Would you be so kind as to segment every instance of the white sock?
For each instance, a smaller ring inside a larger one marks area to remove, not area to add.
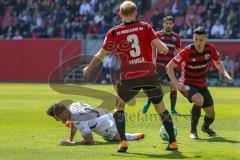
[[[128,141],[135,140],[137,140],[137,134],[131,134],[127,133],[125,134]]]

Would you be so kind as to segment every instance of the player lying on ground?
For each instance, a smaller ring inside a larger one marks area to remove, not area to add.
[[[115,121],[112,114],[103,109],[95,109],[91,106],[87,104],[80,102],[72,103],[68,105],[67,105],[62,102],[59,102],[54,104],[48,108],[47,113],[48,115],[53,117],[54,118],[58,121],[62,121],[66,125],[70,127],[70,140],[64,140],[59,143],[62,145],[85,145],[94,144],[94,139],[92,133],[92,131],[99,135],[100,136],[107,141],[118,141],[120,140],[115,123]],[[126,133],[126,136],[128,140],[137,140],[145,138],[143,133],[139,133],[131,134]],[[80,142],[74,142],[73,140],[77,131],[78,130],[79,130],[84,140]],[[71,124],[65,122],[70,121],[71,121]]]
[[[153,52],[156,52],[156,68],[159,78],[164,81],[170,82],[170,80],[168,76],[167,77],[166,66],[181,49],[180,37],[177,33],[173,32],[174,22],[174,20],[172,16],[165,16],[163,20],[163,30],[156,32],[156,35],[157,33],[159,39],[166,44],[169,50],[167,54],[163,54],[159,53],[159,51],[155,49],[154,50]],[[177,91],[174,84],[170,83],[171,86],[170,91],[171,112],[171,114],[175,116],[180,115],[176,110],[175,108],[177,99]],[[147,102],[144,106],[142,110],[143,113],[146,113],[148,110],[151,104],[151,102],[149,98]]]
[[[210,136],[214,136],[217,134],[213,130],[208,127],[213,123],[215,116],[214,103],[211,95],[207,87],[206,80],[206,76],[208,69],[209,64],[212,60],[218,70],[227,80],[232,81],[232,79],[227,72],[214,45],[207,43],[207,38],[205,29],[202,27],[198,27],[194,32],[193,39],[194,43],[189,45],[182,50],[180,52],[167,66],[168,75],[173,83],[175,84],[177,89],[182,92],[185,97],[190,101],[188,102],[194,103],[191,113],[191,129],[190,138],[195,139],[199,139],[197,132],[197,126],[201,113],[201,107],[205,111],[206,115],[204,117],[204,122],[202,126],[202,131]],[[178,66],[181,66],[181,75],[180,81],[177,80],[174,73],[174,69]]]
[[[83,69],[83,75],[84,79],[88,78],[93,69],[99,65],[107,54],[116,54],[120,57],[121,63],[121,79],[117,86],[117,104],[115,107],[115,112],[113,116],[115,120],[120,139],[120,143],[118,152],[127,152],[128,146],[128,142],[125,133],[125,104],[135,97],[141,89],[150,99],[156,111],[162,120],[162,122],[169,136],[169,143],[165,149],[171,151],[178,150],[178,147],[174,133],[173,123],[171,116],[163,102],[163,94],[156,72],[153,60],[152,45],[156,47],[161,53],[168,53],[168,49],[166,45],[159,40],[151,25],[145,22],[136,21],[137,13],[137,7],[132,1],[125,1],[120,4],[120,10],[119,14],[122,20],[122,24],[111,28],[107,33],[101,49],[98,52],[93,58],[89,65]]]

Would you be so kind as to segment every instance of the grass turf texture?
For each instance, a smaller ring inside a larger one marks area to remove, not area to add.
[[[0,160],[59,160],[104,159],[152,159],[160,158],[165,159],[221,159],[239,159],[240,153],[239,151],[240,147],[240,121],[239,117],[240,113],[239,107],[240,103],[240,88],[221,88],[209,87],[215,102],[216,116],[216,120],[213,126],[219,137],[211,138],[201,132],[200,128],[203,120],[202,116],[200,122],[198,129],[201,140],[190,140],[189,137],[190,122],[189,117],[178,117],[174,118],[174,123],[178,130],[178,134],[179,152],[173,152],[165,151],[166,142],[162,141],[159,135],[159,129],[161,126],[161,122],[151,114],[155,113],[153,107],[150,108],[147,116],[141,113],[140,110],[145,102],[145,98],[137,99],[136,107],[130,106],[126,106],[127,118],[127,125],[126,129],[128,133],[138,132],[142,132],[146,134],[145,140],[130,142],[127,154],[116,153],[119,144],[115,143],[110,144],[104,141],[101,137],[94,135],[97,145],[91,146],[59,146],[58,142],[68,137],[69,130],[61,123],[54,120],[46,115],[46,110],[53,102],[68,98],[77,101],[82,101],[94,105],[98,105],[101,101],[93,98],[61,94],[53,91],[47,84],[10,84],[2,83],[0,86],[0,115],[1,119],[0,126]],[[177,110],[181,113],[189,114],[192,105],[178,93]],[[99,86],[95,85],[94,88],[114,93],[113,87],[109,85]],[[169,93],[163,98],[169,109]],[[75,140],[82,140],[78,132]]]

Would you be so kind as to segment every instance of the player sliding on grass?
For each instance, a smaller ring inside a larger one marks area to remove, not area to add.
[[[167,66],[167,73],[171,80],[175,85],[178,90],[182,92],[185,97],[189,100],[189,102],[194,103],[191,113],[191,128],[190,139],[198,139],[197,129],[197,125],[201,114],[201,107],[205,111],[206,115],[204,117],[204,122],[202,127],[202,131],[210,136],[214,136],[217,134],[213,130],[208,127],[213,123],[215,116],[214,105],[212,97],[207,87],[206,80],[206,76],[208,69],[209,63],[213,60],[214,64],[219,71],[227,80],[232,81],[232,79],[227,72],[214,45],[207,43],[207,38],[205,29],[202,27],[198,27],[194,32],[193,39],[194,43],[189,45],[182,50],[180,52]],[[174,73],[174,69],[178,66],[181,66],[181,76],[180,81],[177,80]]]
[[[59,143],[62,145],[87,145],[94,144],[94,139],[92,133],[92,131],[99,135],[100,136],[107,141],[119,141],[120,139],[118,134],[117,131],[114,119],[111,113],[109,113],[102,109],[95,109],[91,106],[87,104],[80,102],[72,103],[68,105],[67,105],[62,102],[59,102],[54,104],[50,107],[49,108],[47,112],[48,115],[53,117],[58,121],[62,121],[66,126],[70,127],[70,140],[64,140]],[[126,136],[128,140],[137,140],[145,138],[143,133],[130,134],[126,133]],[[80,142],[74,142],[73,140],[77,131],[78,130],[79,130],[84,140]],[[69,125],[69,121],[71,122]]]
[[[109,53],[117,54],[121,60],[121,78],[120,83],[117,84],[117,103],[115,113],[113,114],[120,137],[120,144],[118,152],[126,152],[128,148],[128,144],[125,132],[125,113],[124,115],[125,104],[135,97],[141,89],[142,89],[150,99],[162,120],[162,122],[169,136],[169,143],[166,149],[172,151],[178,149],[174,133],[173,123],[171,117],[162,100],[163,98],[163,94],[156,74],[154,62],[153,63],[152,44],[162,53],[168,53],[168,49],[166,45],[159,40],[151,25],[147,23],[136,21],[137,13],[137,7],[132,1],[124,1],[120,6],[120,10],[119,14],[122,20],[122,24],[113,28],[108,31],[101,49],[98,52],[87,67],[83,71],[84,78],[89,77],[91,71],[101,63],[106,55]]]
[[[162,54],[157,52],[156,59],[156,68],[158,75],[161,79],[162,80],[166,80],[164,81],[170,82],[170,80],[166,72],[166,65],[173,59],[174,55],[178,53],[179,52],[181,48],[180,37],[177,33],[173,32],[174,22],[174,20],[172,16],[165,16],[163,20],[163,30],[156,32],[156,33],[161,41],[165,43],[169,49],[169,50],[168,54]],[[175,116],[180,115],[176,110],[175,108],[177,99],[177,91],[174,84],[169,84],[171,85],[170,92],[171,110],[171,114]],[[148,110],[151,104],[151,101],[148,99],[147,103],[144,106],[142,110],[143,113],[146,113]]]

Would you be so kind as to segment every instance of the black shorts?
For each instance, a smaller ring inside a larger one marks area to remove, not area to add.
[[[146,94],[148,98],[158,97],[162,98],[163,94],[160,84],[159,79],[158,81],[157,75],[152,76],[137,78],[126,80],[121,80],[120,83],[117,84],[117,91],[118,95],[124,102],[128,102],[138,94],[141,89],[143,89],[144,93]]]
[[[191,103],[193,103],[192,98],[193,95],[197,93],[199,93],[203,96],[204,100],[204,103],[202,107],[204,108],[209,107],[214,105],[214,103],[211,95],[207,87],[201,88],[186,84],[185,86],[187,90],[186,92],[181,92],[188,100]]]
[[[157,66],[156,68],[158,76],[159,77],[161,81],[170,82],[171,81],[167,73],[166,68],[167,67],[161,66]],[[176,78],[178,78],[180,74],[179,73],[175,68],[174,72],[175,70],[175,74]]]

